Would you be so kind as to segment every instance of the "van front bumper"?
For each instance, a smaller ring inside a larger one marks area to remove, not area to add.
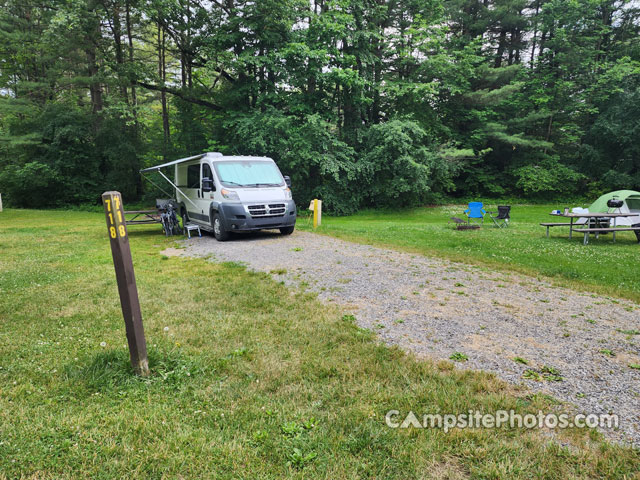
[[[264,229],[274,229],[290,227],[295,225],[297,213],[295,204],[293,200],[282,202],[276,202],[285,204],[285,210],[284,214],[278,215],[252,216],[248,211],[243,204],[220,204],[218,207],[218,212],[225,229],[230,232],[237,231],[252,231]]]

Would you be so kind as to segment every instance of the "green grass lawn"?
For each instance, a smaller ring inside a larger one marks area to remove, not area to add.
[[[583,246],[583,235],[576,233],[570,241],[567,227],[552,227],[550,238],[546,238],[546,229],[538,223],[559,221],[548,214],[559,205],[513,205],[511,226],[507,229],[493,228],[491,219],[487,217],[481,231],[456,231],[448,221],[451,216],[464,217],[464,206],[448,206],[395,211],[367,211],[348,217],[323,216],[319,232],[350,240],[397,248],[465,263],[484,264],[503,269],[548,277],[560,284],[640,301],[640,247],[633,232],[617,233],[616,243],[612,243],[611,234],[603,235],[597,240],[592,236],[589,245]],[[309,222],[300,218],[298,227],[309,231]]]
[[[312,294],[288,289],[265,274],[250,273],[235,264],[214,264],[201,259],[166,258],[159,253],[173,242],[164,238],[156,226],[131,228],[130,236],[150,356],[151,378],[139,379],[131,373],[103,214],[78,212],[6,210],[0,214],[0,478],[378,478],[638,478],[640,452],[605,443],[597,433],[571,430],[554,434],[568,446],[553,442],[554,435],[522,430],[459,430],[446,433],[438,430],[388,429],[383,420],[388,410],[452,413],[478,409],[487,412],[512,408],[521,413],[560,408],[548,397],[516,391],[487,374],[453,371],[451,363],[420,361],[396,349],[378,345],[371,333],[362,329],[335,307],[320,304]],[[518,223],[501,237],[489,230],[465,236],[460,243],[473,246],[472,237],[484,239],[486,257],[490,250],[488,237],[539,240]],[[385,223],[389,241],[420,227],[418,217],[410,225],[395,224],[390,216]],[[588,248],[630,256],[633,246],[626,241],[614,246]],[[327,219],[327,228],[365,220],[366,215],[347,219]],[[463,256],[450,232],[442,231],[452,253]],[[572,253],[573,247],[560,239],[548,242]],[[496,245],[496,256],[509,255]],[[433,222],[425,228],[441,231]]]

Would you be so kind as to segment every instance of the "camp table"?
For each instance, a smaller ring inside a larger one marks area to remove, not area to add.
[[[585,246],[588,242],[588,233],[596,233],[613,232],[613,241],[615,242],[616,231],[636,230],[633,228],[616,228],[616,220],[620,217],[638,217],[640,214],[636,213],[605,213],[583,212],[581,213],[569,213],[551,214],[549,215],[565,217],[570,219],[569,227],[570,227],[569,237],[571,240],[574,229],[574,220],[577,218],[595,219],[596,228],[575,229],[585,234]],[[613,227],[603,227],[600,223],[600,219],[613,219]],[[587,226],[591,223],[587,222]]]

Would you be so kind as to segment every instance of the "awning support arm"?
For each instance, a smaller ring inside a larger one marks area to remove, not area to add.
[[[198,207],[181,189],[171,181],[168,177],[164,175],[160,169],[158,169],[157,172],[170,184],[179,192],[183,195],[183,197],[187,200],[197,209],[198,209]]]
[[[163,193],[169,197],[173,197],[173,194],[171,194],[167,192],[161,187],[154,182],[147,176],[143,173],[142,172],[142,176],[150,183],[157,188]]]

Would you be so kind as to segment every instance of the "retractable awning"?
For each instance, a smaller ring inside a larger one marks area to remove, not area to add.
[[[197,155],[176,160],[162,164],[139,170],[141,174],[152,172],[156,172],[166,180],[174,189],[182,194],[185,200],[192,204],[194,207],[198,208],[196,204],[173,182],[161,171],[162,168],[176,165],[182,163],[194,160],[198,160],[206,156],[208,153]],[[218,156],[222,156],[221,154],[216,152],[211,155]]]
[[[189,161],[196,160],[200,159],[207,155],[206,153],[198,155],[184,158],[176,160],[162,164],[146,168],[140,170],[140,173],[144,173],[149,172],[158,171],[163,168]]]

